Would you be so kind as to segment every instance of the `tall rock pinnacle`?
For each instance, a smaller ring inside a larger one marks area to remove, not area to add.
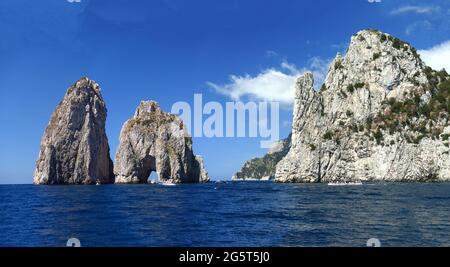
[[[94,81],[87,78],[82,78],[67,90],[66,94],[53,113],[42,138],[40,150],[34,174],[34,184],[81,184],[114,183],[113,164],[109,155],[109,147],[105,129],[105,124],[107,113],[107,109],[102,97],[99,85]]]

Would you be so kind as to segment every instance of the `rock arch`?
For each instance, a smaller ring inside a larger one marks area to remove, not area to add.
[[[174,115],[162,111],[157,103],[153,101],[142,101],[136,111],[134,116],[125,123],[121,132],[119,148],[116,155],[116,159],[114,171],[116,176],[116,183],[146,183],[151,172],[156,171],[159,175],[160,181],[171,180],[178,183],[190,183],[205,182],[209,180],[208,175],[203,165],[203,160],[199,157],[194,155],[192,149],[192,139],[186,135],[182,120]]]

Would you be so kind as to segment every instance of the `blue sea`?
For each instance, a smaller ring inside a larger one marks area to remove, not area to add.
[[[364,247],[369,238],[378,238],[383,246],[450,246],[450,184],[380,184],[349,187],[336,187],[318,184],[279,184],[268,182],[217,183],[166,187],[158,185],[49,186],[17,185],[0,185],[0,246],[65,246],[69,238],[78,238],[83,246],[277,246],[351,246]]]

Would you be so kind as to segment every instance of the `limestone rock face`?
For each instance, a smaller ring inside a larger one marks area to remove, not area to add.
[[[209,182],[209,176],[205,166],[203,157],[199,155],[196,155],[193,164],[193,168],[192,166],[193,171],[192,173],[193,177],[198,177],[198,181],[196,178],[194,182],[204,183]]]
[[[80,184],[114,183],[113,164],[110,158],[108,140],[105,131],[105,122],[107,114],[107,109],[102,97],[99,85],[88,78],[82,78],[68,89],[63,99],[52,114],[50,121],[44,133],[34,175],[34,184]]]
[[[192,148],[192,139],[186,135],[182,120],[174,115],[163,112],[158,104],[153,101],[144,101],[141,102],[132,118],[125,122],[120,135],[120,142],[116,157],[114,171],[116,178],[116,183],[146,183],[151,172],[157,172],[160,181],[172,180],[177,183],[193,183],[206,182],[209,180],[207,171],[205,170],[203,160],[200,156],[194,156]]]
[[[320,167],[317,160],[319,156],[318,153],[320,150],[320,142],[314,142],[321,133],[323,125],[323,120],[321,120],[322,106],[322,99],[320,95],[314,91],[314,82],[312,73],[308,73],[297,80],[293,116],[292,143],[289,151],[285,157],[276,165],[276,180],[280,182],[280,175],[283,175],[282,181],[287,182],[295,182],[298,178],[298,174],[301,173],[303,181],[313,182],[318,180],[320,173]],[[309,157],[302,157],[301,162],[298,156],[303,155],[304,151],[308,151]]]
[[[297,80],[293,119],[292,144],[288,153],[276,166],[275,180],[279,182],[319,182],[363,180],[368,181],[450,181],[449,131],[450,87],[450,76],[444,71],[435,71],[425,65],[413,47],[390,35],[373,30],[364,30],[353,36],[348,51],[344,57],[338,55],[331,66],[324,85],[320,91],[315,91],[313,87],[313,75],[308,73]]]

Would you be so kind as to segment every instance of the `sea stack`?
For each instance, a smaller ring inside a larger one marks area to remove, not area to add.
[[[36,165],[33,183],[39,185],[46,184],[50,185],[57,184],[91,184],[100,183],[105,184],[114,182],[113,165],[109,155],[109,147],[105,129],[105,124],[107,113],[106,105],[102,97],[99,85],[94,81],[84,77],[79,80],[67,90],[66,94],[53,113],[42,138],[39,155]]]
[[[368,29],[359,32],[352,37],[349,48],[344,56],[338,54],[332,63],[325,81],[320,90],[314,90],[314,77],[310,72],[297,79],[293,112],[291,144],[288,152],[276,166],[275,172],[263,175],[274,175],[276,182],[321,183],[340,181],[389,181],[412,182],[433,182],[450,181],[449,117],[450,107],[450,77],[445,70],[436,71],[425,65],[414,47],[395,37],[377,30]]]
[[[133,117],[124,123],[121,131],[119,148],[116,155],[114,171],[116,176],[116,183],[127,184],[146,183],[151,173],[156,172],[160,181],[166,181],[170,180],[175,183],[200,183],[209,181],[208,174],[204,166],[203,159],[199,156],[195,156],[192,149],[192,138],[187,134],[182,120],[173,114],[163,112],[158,103],[151,101],[142,101],[137,108]]]

